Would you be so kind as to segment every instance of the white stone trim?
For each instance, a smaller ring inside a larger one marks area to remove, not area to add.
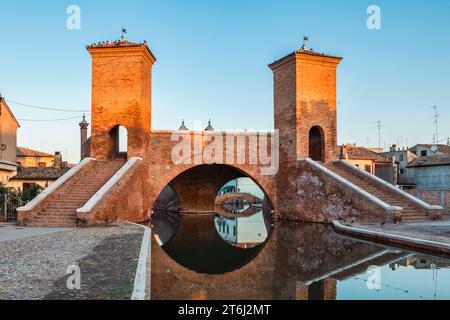
[[[353,227],[345,225],[340,222],[335,220],[336,221],[332,221],[333,225],[337,230],[342,231],[346,231],[353,234],[366,235],[370,235],[380,237],[388,241],[390,239],[406,242],[414,244],[424,245],[437,248],[442,248],[450,250],[450,244],[428,240],[404,236],[388,233],[376,231],[368,229],[361,227]]]
[[[340,160],[341,163],[354,170],[359,172],[369,178],[379,183],[393,191],[414,202],[424,208],[430,210],[443,210],[442,206],[431,205],[412,195],[391,184],[384,180],[361,169],[350,162],[346,160]]]
[[[51,194],[55,191],[75,175],[83,168],[93,160],[95,160],[91,158],[85,158],[74,167],[58,179],[52,184],[26,205],[22,207],[17,208],[17,211],[23,212],[25,211],[29,211],[33,209]]]
[[[309,158],[302,159],[320,171],[338,181],[359,194],[381,207],[387,211],[399,211],[404,210],[400,207],[390,205],[357,186],[349,181],[343,178],[337,174],[315,161]]]
[[[131,300],[145,300],[146,296],[147,280],[147,274],[150,270],[147,273],[147,263],[149,258],[151,247],[151,235],[152,231],[149,227],[131,222],[127,222],[127,223],[138,226],[144,228],[144,232],[142,241],[141,246],[138,264],[135,276],[133,292],[132,295]],[[150,292],[148,297],[150,298]]]
[[[77,213],[88,213],[92,211],[95,207],[103,198],[121,179],[137,162],[142,161],[142,158],[134,157],[126,162],[102,187],[88,200],[84,206],[76,210]]]

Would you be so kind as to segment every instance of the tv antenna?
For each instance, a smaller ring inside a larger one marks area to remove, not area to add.
[[[377,126],[378,132],[378,149],[381,149],[381,133],[382,125],[381,120],[379,120],[375,122]]]
[[[433,117],[434,119],[435,129],[434,140],[434,144],[436,144],[436,146],[439,142],[438,125],[438,119],[440,115],[438,113],[438,107],[436,105],[431,107],[433,110],[434,108],[434,113],[435,113]]]

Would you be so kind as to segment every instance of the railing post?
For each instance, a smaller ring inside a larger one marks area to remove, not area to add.
[[[8,221],[7,210],[7,195],[5,192],[4,199],[4,211],[5,221]]]

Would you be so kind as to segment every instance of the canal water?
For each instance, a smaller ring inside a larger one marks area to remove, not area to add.
[[[450,299],[450,260],[438,257],[401,250],[351,238],[337,234],[329,225],[276,221],[272,221],[271,212],[248,206],[225,206],[215,213],[207,214],[183,213],[156,210],[151,223],[153,230],[152,244],[151,299],[259,299],[308,300],[386,299],[429,300]]]

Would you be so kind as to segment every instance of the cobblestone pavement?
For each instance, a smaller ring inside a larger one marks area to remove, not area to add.
[[[376,231],[389,233],[398,235],[403,236],[432,241],[439,242],[445,244],[450,244],[450,221],[447,216],[446,219],[442,221],[437,221],[423,222],[403,224],[387,224],[382,226],[380,225],[360,225],[356,224],[351,226],[359,227],[363,227],[367,229]]]
[[[15,299],[116,299],[130,299],[133,288],[133,283],[138,261],[143,232],[143,228],[126,223],[122,223],[115,226],[75,229],[53,234],[42,235],[30,238],[0,242],[0,299],[6,300]],[[66,286],[67,274],[67,268],[72,265],[80,266],[81,273],[81,290],[68,290]]]

